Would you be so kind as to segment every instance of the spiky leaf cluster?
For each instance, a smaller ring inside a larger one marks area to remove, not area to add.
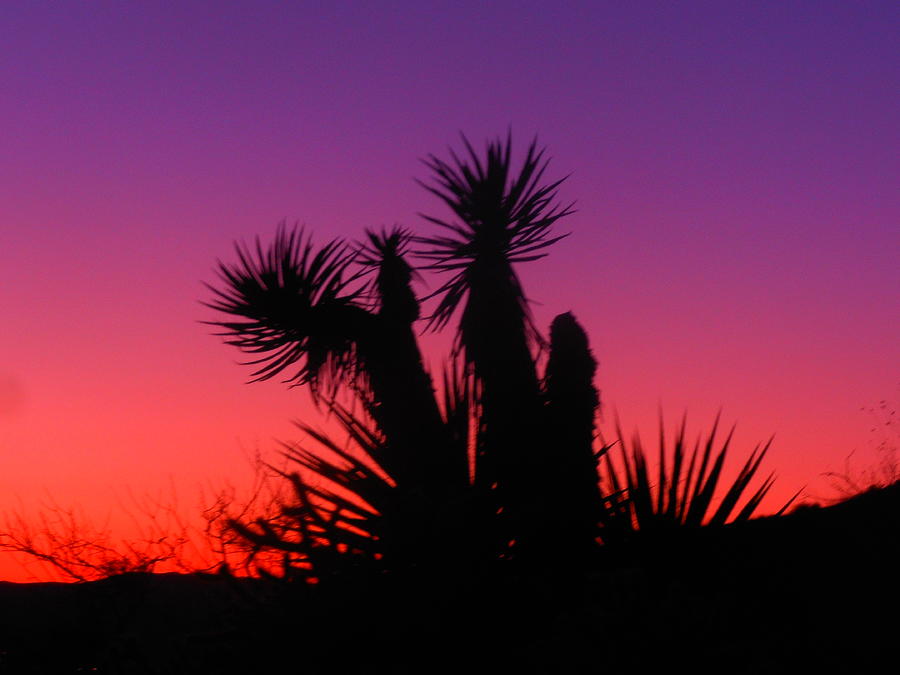
[[[387,571],[479,566],[509,559],[541,569],[574,569],[590,559],[600,533],[605,543],[627,539],[631,532],[729,521],[769,447],[756,448],[711,514],[731,436],[714,452],[718,420],[704,445],[687,451],[682,424],[670,458],[661,435],[658,475],[653,476],[639,438],[622,447],[621,469],[612,461],[608,444],[594,451],[599,394],[594,383],[596,363],[583,328],[569,311],[554,318],[546,368],[539,378],[535,342],[543,344],[513,265],[540,259],[561,236],[552,234],[552,225],[573,211],[557,202],[558,181],[545,183],[546,154],[532,141],[518,169],[512,167],[511,138],[489,142],[482,158],[463,137],[466,155],[445,161],[430,155],[426,161],[434,182],[424,186],[451,210],[453,219],[425,216],[444,233],[417,237],[402,228],[367,230],[365,240],[353,247],[336,239],[317,249],[303,231],[280,228],[270,246],[236,246],[237,264],[218,264],[221,284],[209,306],[234,318],[218,323],[231,344],[254,356],[254,381],[285,373],[291,384],[308,384],[337,420],[354,450],[305,424],[299,425],[315,446],[287,445],[285,457],[296,470],[280,472],[293,492],[276,517],[233,525],[253,545],[284,552],[288,567],[316,578],[348,568]],[[459,308],[457,347],[436,389],[422,359],[414,323],[420,318],[416,269],[409,261],[412,242],[425,269],[451,275],[433,294],[437,305],[426,321],[435,330],[445,327]],[[359,398],[363,414],[353,413],[333,398],[338,385],[346,383]],[[749,518],[771,486],[771,475],[738,512],[737,519]],[[321,381],[330,385],[327,397],[318,391]],[[600,461],[606,471],[602,484],[598,472]]]
[[[719,495],[722,472],[734,432],[733,426],[719,446],[716,441],[720,420],[718,414],[709,433],[703,441],[699,436],[691,446],[686,438],[686,418],[682,419],[669,451],[661,415],[656,473],[650,471],[647,454],[639,435],[635,433],[628,444],[617,421],[615,443],[604,444],[598,454],[603,457],[603,478],[610,496],[609,505],[603,512],[603,538],[609,542],[615,542],[636,532],[650,533],[669,532],[682,527],[696,528],[702,525],[723,525],[727,522],[741,522],[751,519],[774,483],[774,474],[770,474],[745,501],[741,510],[737,509],[770,447],[772,440],[756,446],[747,458],[739,473],[727,486],[724,495]],[[619,468],[615,465],[610,449],[619,445]],[[784,512],[795,499],[796,494],[778,513]]]
[[[571,206],[563,207],[556,203],[557,191],[564,178],[545,185],[542,181],[549,161],[534,140],[530,145],[518,173],[512,171],[511,136],[504,141],[488,142],[485,159],[480,158],[467,139],[462,137],[469,158],[463,159],[451,150],[450,163],[430,154],[424,163],[433,173],[434,183],[419,182],[453,211],[458,221],[423,214],[425,219],[446,230],[449,234],[418,238],[418,255],[429,262],[427,268],[451,273],[451,277],[435,293],[441,300],[431,318],[432,324],[439,329],[445,326],[469,290],[474,265],[494,266],[533,261],[546,256],[545,249],[563,237],[550,235],[553,223],[573,212]],[[517,286],[521,300],[522,317],[531,317],[521,289]]]
[[[296,385],[309,384],[315,393],[321,380],[333,385],[355,369],[354,337],[359,331],[360,314],[356,309],[360,291],[352,289],[359,273],[349,269],[357,253],[340,240],[333,240],[317,249],[302,229],[289,229],[281,225],[270,245],[264,249],[258,237],[253,246],[234,244],[238,262],[233,264],[217,263],[221,286],[207,285],[216,297],[206,306],[241,319],[214,323],[225,330],[219,334],[227,337],[226,342],[251,355],[260,355],[247,363],[257,368],[252,373],[253,381],[265,380],[289,370],[285,381]]]

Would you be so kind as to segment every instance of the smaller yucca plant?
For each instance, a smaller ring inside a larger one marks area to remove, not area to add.
[[[276,514],[258,518],[250,523],[232,520],[230,526],[261,550],[280,551],[285,555],[282,563],[284,576],[321,579],[323,574],[339,574],[353,568],[381,569],[386,546],[397,543],[396,533],[385,531],[385,515],[390,515],[398,499],[396,483],[374,459],[385,441],[358,417],[334,401],[329,401],[329,409],[355,447],[355,452],[309,425],[297,421],[297,425],[315,446],[312,450],[300,443],[285,443],[283,454],[289,468],[279,469],[270,465],[270,469],[289,482],[291,495],[281,503]]]
[[[673,437],[670,451],[667,446],[664,424],[661,414],[656,470],[651,470],[641,438],[636,432],[628,443],[617,419],[615,427],[617,440],[609,444],[604,441],[598,455],[607,506],[603,511],[602,538],[607,544],[619,541],[637,532],[648,534],[668,533],[678,528],[697,528],[703,525],[719,525],[750,520],[774,483],[774,473],[769,474],[738,509],[771,445],[772,439],[755,447],[732,482],[720,490],[722,472],[734,432],[733,426],[723,441],[717,442],[720,420],[718,414],[706,439],[698,438],[691,446],[686,439],[686,416]],[[782,514],[795,499],[796,495],[777,512]],[[618,462],[614,461],[611,450],[618,446]]]

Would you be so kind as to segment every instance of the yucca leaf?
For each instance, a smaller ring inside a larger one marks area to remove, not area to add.
[[[683,525],[687,514],[687,507],[690,502],[689,494],[692,495],[692,486],[696,481],[695,468],[700,446],[700,436],[696,440],[690,456],[690,460],[677,510],[677,520],[679,524]]]
[[[665,487],[668,484],[666,470],[666,454],[665,431],[663,415],[661,408],[658,413],[659,421],[659,435],[658,472],[657,493],[656,516],[662,515],[665,511],[665,498],[667,494]]]
[[[762,485],[751,497],[735,519],[735,522],[742,522],[748,520],[756,510],[762,500],[769,491],[774,483],[774,473],[768,476]]]
[[[797,491],[774,515],[779,516],[783,515],[787,510],[794,502],[803,492],[806,488],[804,486]]]
[[[708,466],[719,425],[721,412],[718,412],[709,435],[706,440],[697,473],[693,490],[690,497],[689,504],[694,503],[706,483]]]
[[[682,474],[684,451],[684,439],[686,424],[686,413],[682,418],[682,422],[674,440],[673,447],[673,453],[672,470],[668,486],[668,501],[665,512],[666,521],[676,525],[678,521],[678,489],[683,479]],[[665,484],[660,483],[660,490],[664,492]]]
[[[643,527],[654,525],[653,497],[647,468],[646,457],[639,436],[635,433],[632,443],[632,465],[634,473],[631,489],[630,498],[638,524]]]
[[[742,469],[732,484],[709,523],[714,526],[724,524],[757,471],[771,444],[771,438],[760,451],[758,445],[753,451]]]
[[[691,501],[686,518],[686,524],[696,526],[702,525],[706,514],[715,492],[727,452],[735,430],[734,425],[730,430],[722,446],[714,461],[713,465],[700,490]],[[707,448],[712,447],[708,443]]]

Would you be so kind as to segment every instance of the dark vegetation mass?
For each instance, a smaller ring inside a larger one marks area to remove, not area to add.
[[[275,378],[306,388],[344,434],[332,437],[302,422],[303,441],[284,444],[284,464],[274,470],[286,491],[261,515],[232,514],[227,527],[244,551],[241,569],[222,564],[217,575],[118,574],[90,584],[0,588],[10,618],[0,626],[0,672],[218,673],[223,672],[427,672],[476,668],[507,672],[657,672],[834,672],[835,666],[868,673],[887,649],[893,624],[877,618],[884,609],[896,615],[897,483],[826,508],[808,507],[751,520],[772,485],[772,475],[753,483],[770,443],[755,447],[729,482],[722,479],[733,430],[721,433],[718,418],[707,436],[690,440],[683,419],[671,437],[661,419],[658,448],[651,458],[638,436],[603,440],[595,427],[601,404],[589,336],[571,311],[558,314],[545,334],[533,318],[515,266],[541,259],[562,235],[555,228],[573,209],[557,200],[558,180],[546,179],[546,154],[533,142],[516,165],[508,136],[478,152],[464,139],[463,153],[425,159],[431,178],[422,185],[446,206],[446,216],[425,215],[434,232],[422,235],[399,227],[366,231],[360,242],[333,240],[317,246],[303,228],[280,227],[272,241],[236,246],[236,261],[220,263],[209,306],[225,315],[215,325],[228,342],[249,355],[253,381]],[[455,325],[454,348],[437,373],[428,372],[418,339],[422,330],[442,331]],[[431,294],[420,297],[420,274],[439,280]]]
[[[321,581],[348,568],[397,575],[497,571],[571,573],[591,565],[601,543],[625,541],[637,530],[647,532],[749,519],[771,485],[771,476],[736,510],[769,446],[756,450],[723,496],[716,493],[730,438],[717,447],[715,427],[705,441],[689,448],[682,425],[670,454],[662,441],[658,473],[651,475],[639,438],[620,446],[616,463],[612,445],[597,444],[595,423],[601,398],[594,382],[597,365],[584,330],[570,311],[553,319],[548,340],[535,323],[514,265],[539,260],[561,236],[553,227],[573,210],[557,201],[558,180],[547,180],[545,152],[532,142],[518,168],[513,165],[511,140],[489,142],[482,156],[466,141],[463,154],[425,160],[432,179],[422,184],[448,208],[448,216],[424,216],[438,231],[423,237],[400,228],[366,231],[363,244],[334,240],[316,248],[305,231],[281,227],[270,245],[237,246],[237,263],[221,263],[211,307],[230,316],[219,324],[229,343],[252,355],[253,377],[258,380],[280,376],[293,385],[305,385],[352,439],[353,448],[301,425],[318,447],[291,446],[286,453],[296,470],[283,472],[295,495],[278,516],[232,524],[249,542],[285,553],[283,575]],[[435,331],[457,321],[453,352],[435,383],[425,366],[417,339],[417,324]],[[421,272],[436,273],[440,285],[429,297],[434,309],[424,317],[414,283]]]

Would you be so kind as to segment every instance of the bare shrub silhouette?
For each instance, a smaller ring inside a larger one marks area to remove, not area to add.
[[[184,569],[185,552],[192,542],[192,534],[175,511],[159,503],[141,509],[138,535],[128,539],[116,538],[108,526],[98,524],[81,510],[50,502],[34,517],[21,510],[8,514],[0,535],[0,550],[21,553],[48,566],[69,581],[90,581],[130,572],[152,572],[164,563],[171,563],[174,567]]]
[[[874,425],[870,431],[879,435],[875,448],[876,461],[868,467],[861,468],[854,463],[855,450],[845,458],[842,470],[826,472],[822,475],[830,479],[830,484],[837,496],[829,501],[840,501],[868,491],[887,487],[900,481],[900,428],[897,417],[897,405],[886,400],[880,400],[877,405],[861,409],[870,415]]]
[[[24,506],[6,514],[0,530],[0,551],[23,554],[25,560],[37,564],[45,571],[37,576],[57,576],[69,581],[83,582],[103,579],[121,574],[161,572],[203,573],[217,571],[243,575],[254,574],[260,564],[276,565],[281,556],[263,552],[232,528],[229,521],[234,518],[274,517],[276,504],[283,498],[281,486],[272,480],[272,472],[257,458],[254,462],[254,478],[248,491],[238,491],[233,485],[225,485],[210,495],[201,491],[199,517],[189,517],[189,512],[181,508],[173,487],[167,494],[137,496],[129,491],[127,500],[118,506],[131,526],[127,535],[118,534],[108,522],[99,522],[82,509],[63,505],[52,499],[45,501],[35,513],[28,513]]]

